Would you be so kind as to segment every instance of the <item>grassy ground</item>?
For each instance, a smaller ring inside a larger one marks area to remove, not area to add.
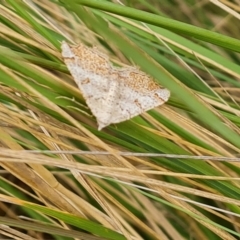
[[[184,239],[239,239],[240,170],[238,158],[231,162],[232,157],[239,156],[240,146],[240,106],[240,71],[239,64],[240,41],[238,1],[173,1],[139,0],[118,1],[74,0],[38,1],[4,0],[0,6],[0,100],[0,122],[1,200],[1,239]],[[136,66],[154,78],[156,82],[170,90],[171,98],[166,104],[125,122],[110,125],[102,131],[98,131],[96,122],[61,57],[60,44],[63,40],[73,43],[83,43],[89,46],[94,46],[107,55],[113,64],[119,66]],[[134,155],[130,153],[144,153],[175,154],[175,159],[168,155],[154,156]],[[93,152],[88,154],[72,154],[78,150]],[[209,156],[198,160],[194,156]]]

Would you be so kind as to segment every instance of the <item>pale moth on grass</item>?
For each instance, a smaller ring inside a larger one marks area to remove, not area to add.
[[[169,99],[170,95],[169,90],[158,85],[150,76],[134,67],[120,68],[114,67],[109,60],[108,57],[94,48],[90,48],[82,44],[71,46],[67,44],[64,40],[61,45],[62,52],[62,56],[67,67],[85,99],[87,104],[96,118],[98,123],[98,131],[111,124],[122,122],[160,105],[164,104]]]

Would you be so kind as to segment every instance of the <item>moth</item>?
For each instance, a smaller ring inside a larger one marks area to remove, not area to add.
[[[83,44],[79,44],[75,46],[71,46],[67,43],[64,40],[61,45],[62,52],[62,56],[66,65],[87,103],[93,115],[96,117],[99,130],[111,124],[118,123],[132,118],[142,113],[165,103],[170,98],[170,92],[169,90],[158,85],[150,76],[134,67],[120,68],[113,66],[106,55],[93,48],[89,48]]]

